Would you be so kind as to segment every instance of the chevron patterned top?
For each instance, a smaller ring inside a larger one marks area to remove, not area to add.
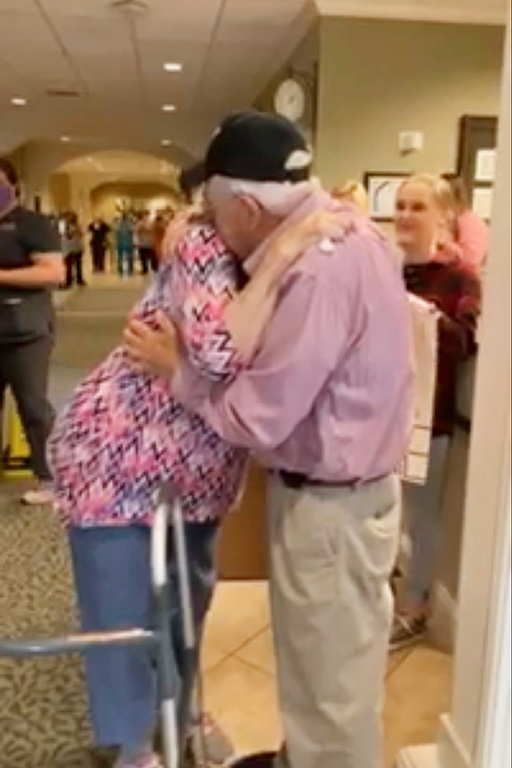
[[[48,444],[48,452],[59,507],[66,522],[76,526],[152,524],[155,493],[164,482],[171,480],[180,492],[186,521],[198,522],[216,519],[226,513],[236,497],[247,453],[226,443],[197,416],[185,410],[173,397],[170,382],[158,377],[134,371],[122,347],[117,347],[76,389],[70,401],[58,417]],[[223,308],[236,291],[239,272],[235,261],[211,226],[201,223],[193,225],[177,247],[171,259],[163,265],[142,299],[132,310],[132,316],[151,324],[158,309],[168,313],[178,326],[190,360],[205,375],[216,381],[230,380],[239,369],[241,362],[223,319]]]

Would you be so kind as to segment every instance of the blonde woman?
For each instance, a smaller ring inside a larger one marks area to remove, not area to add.
[[[454,204],[449,184],[438,176],[422,174],[410,177],[402,185],[397,195],[395,223],[398,244],[403,254],[405,283],[409,292],[436,306],[440,313],[438,348],[438,364],[432,442],[427,483],[423,486],[405,485],[404,507],[407,515],[412,546],[411,562],[407,582],[406,602],[397,620],[392,639],[392,648],[396,649],[419,639],[424,635],[431,612],[431,593],[436,571],[441,533],[441,505],[448,451],[456,420],[456,388],[459,363],[471,355],[475,350],[474,332],[480,308],[480,283],[474,272],[466,267],[457,256],[451,256],[444,245],[453,224]]]
[[[454,230],[454,247],[460,249],[460,257],[467,267],[479,274],[483,268],[489,247],[489,228],[483,219],[471,210],[468,191],[463,179],[454,174],[445,174],[443,177],[450,185],[454,200],[455,225]]]
[[[344,185],[335,187],[331,193],[332,197],[342,202],[351,202],[360,210],[367,215],[369,209],[368,196],[364,186],[359,182],[355,180],[349,180]]]

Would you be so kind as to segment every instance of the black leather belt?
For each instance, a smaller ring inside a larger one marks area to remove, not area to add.
[[[301,473],[297,473],[284,470],[279,470],[277,473],[283,483],[288,489],[299,490],[306,486],[319,487],[348,488],[355,488],[379,481],[385,477],[385,475],[367,480],[333,481],[327,481],[311,478]]]

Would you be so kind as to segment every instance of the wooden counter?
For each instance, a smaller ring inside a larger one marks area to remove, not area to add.
[[[266,497],[265,491],[266,471],[251,460],[243,496],[237,508],[230,513],[224,521],[218,557],[220,578],[234,580],[262,580],[267,578],[266,531],[265,505]]]

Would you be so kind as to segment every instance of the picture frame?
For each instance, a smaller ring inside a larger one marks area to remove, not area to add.
[[[365,172],[363,182],[368,194],[369,206],[369,214],[373,220],[383,222],[389,222],[394,219],[396,194],[400,185],[412,174],[408,172]]]

